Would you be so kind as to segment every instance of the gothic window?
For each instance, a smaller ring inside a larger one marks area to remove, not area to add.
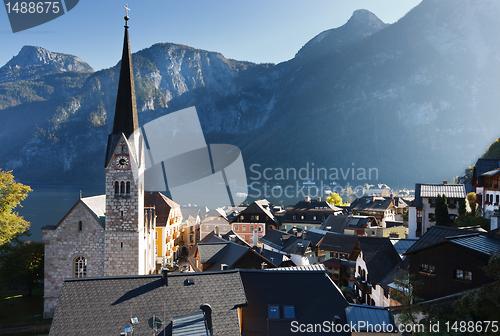
[[[126,183],[126,195],[130,195],[130,183],[128,180]]]
[[[125,182],[122,181],[120,184],[120,195],[124,195],[125,193]]]
[[[86,260],[84,257],[80,256],[79,256],[74,259],[74,277],[77,278],[86,277]]]
[[[114,189],[115,195],[119,195],[120,192],[119,187],[119,183],[120,182],[116,181],[114,183]]]
[[[83,230],[83,225],[82,221],[79,221],[78,224],[78,230],[81,231]]]

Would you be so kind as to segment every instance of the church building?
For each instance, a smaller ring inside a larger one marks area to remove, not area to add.
[[[144,175],[145,165],[143,140],[139,129],[127,23],[129,18],[125,16],[126,20],[122,59],[113,128],[108,140],[105,163],[106,175],[106,195],[81,198],[57,225],[43,227],[43,239],[45,246],[44,309],[44,318],[53,317],[64,279],[67,278],[94,277],[128,275],[141,275],[154,273],[156,266],[155,243],[156,216],[154,207],[144,206]]]

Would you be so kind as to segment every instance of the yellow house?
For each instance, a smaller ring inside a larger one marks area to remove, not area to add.
[[[157,270],[162,268],[169,264],[170,266],[177,257],[178,243],[175,238],[178,238],[180,230],[180,224],[182,220],[182,214],[179,205],[164,195],[159,192],[146,192],[144,202],[146,207],[154,208],[156,218],[155,241],[155,249]]]

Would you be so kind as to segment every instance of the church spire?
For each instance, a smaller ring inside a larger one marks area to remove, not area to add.
[[[125,17],[125,29],[123,49],[119,82],[118,92],[116,104],[113,128],[112,134],[119,134],[124,133],[127,138],[136,130],[138,129],[138,122],[136,102],[134,81],[128,32],[128,14]],[[125,7],[127,11],[129,9]]]
[[[112,132],[108,137],[108,141],[105,162],[105,168],[109,165],[113,153],[117,146],[122,133],[128,138],[138,129],[138,120],[136,102],[134,81],[128,31],[128,22],[129,18],[127,14],[125,17],[125,32],[118,89],[113,126]],[[126,11],[130,10],[125,5]]]

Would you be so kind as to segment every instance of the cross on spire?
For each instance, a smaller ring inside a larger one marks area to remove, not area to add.
[[[129,19],[128,12],[130,9],[128,8],[128,4],[124,5],[126,6],[122,6],[125,8],[126,14],[124,18],[125,20],[125,27],[128,27],[128,21]]]

